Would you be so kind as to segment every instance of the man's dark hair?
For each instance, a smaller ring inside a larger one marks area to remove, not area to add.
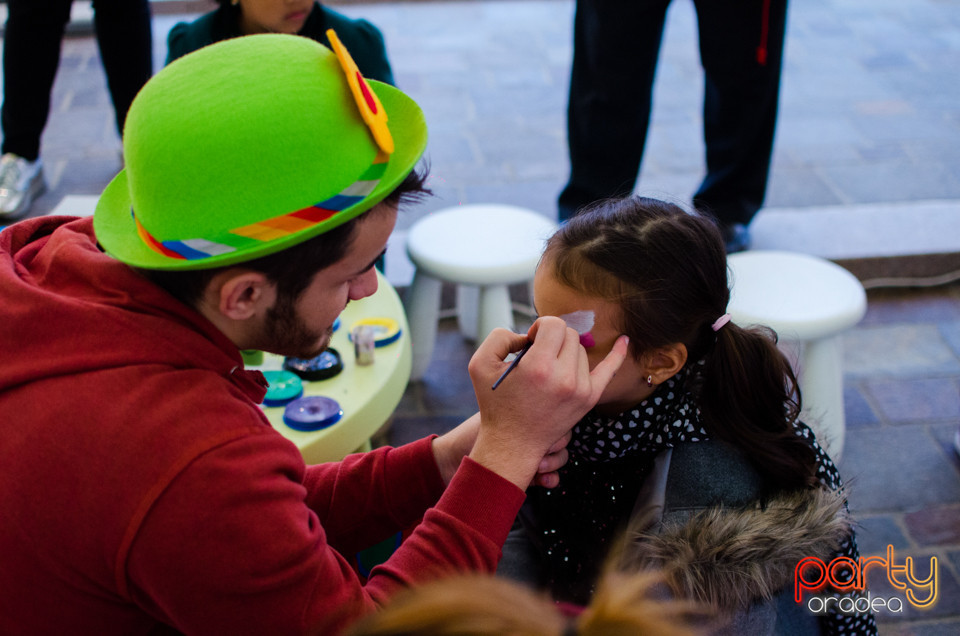
[[[185,304],[195,307],[212,279],[219,273],[230,268],[242,268],[263,273],[269,280],[277,285],[278,300],[294,302],[317,273],[342,259],[355,238],[357,224],[364,217],[364,213],[331,230],[291,247],[257,259],[218,268],[198,270],[177,271],[138,269],[141,274]],[[416,168],[382,201],[398,206],[421,199],[431,193],[425,184],[429,169],[424,167],[419,172]]]

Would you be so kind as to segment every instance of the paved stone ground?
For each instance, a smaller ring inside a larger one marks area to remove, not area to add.
[[[862,219],[865,207],[875,203],[917,226],[925,225],[917,210],[936,207],[942,220],[928,236],[931,244],[953,230],[960,237],[960,89],[955,70],[960,62],[960,2],[953,0],[805,0],[791,5],[780,123],[767,211],[831,209],[832,221],[820,234],[868,230],[876,224]],[[401,216],[400,232],[429,212],[460,203],[500,201],[523,205],[552,217],[565,174],[564,116],[573,0],[492,0],[485,1],[341,3],[342,12],[371,19],[384,30],[398,83],[423,105],[431,128],[430,157],[435,198]],[[951,446],[960,418],[960,284],[927,288],[870,290],[866,319],[844,337],[848,436],[841,468],[849,485],[851,506],[862,522],[860,538],[863,554],[882,555],[888,543],[896,548],[898,561],[910,554],[920,577],[928,573],[930,555],[938,559],[939,598],[933,610],[881,617],[883,634],[943,635],[960,633],[960,461]],[[51,191],[37,201],[33,214],[49,213],[66,194],[97,194],[121,166],[119,145],[94,41],[81,27],[79,35],[67,37],[42,150]],[[671,9],[659,72],[652,127],[639,190],[682,200],[694,190],[703,172],[699,109],[702,89],[695,42],[695,18],[690,2],[677,0]],[[471,351],[450,321],[443,322],[433,364],[424,380],[408,388],[388,436],[395,443],[452,427],[476,408],[465,367]],[[165,57],[165,33],[175,21],[191,17],[158,11],[154,20],[156,69]],[[876,595],[896,595],[876,569],[870,579]],[[855,221],[844,228],[844,208]]]

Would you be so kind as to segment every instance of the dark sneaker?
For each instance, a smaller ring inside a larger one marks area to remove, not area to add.
[[[721,225],[721,230],[727,254],[745,251],[750,248],[751,238],[748,228],[744,224],[738,223],[734,223],[729,225]]]
[[[6,153],[0,159],[0,220],[11,220],[16,219],[27,214],[34,199],[45,190],[41,160],[30,161],[12,153]]]

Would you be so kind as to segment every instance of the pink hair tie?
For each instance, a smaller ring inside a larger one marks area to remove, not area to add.
[[[731,320],[731,316],[729,313],[725,313],[717,319],[711,326],[712,330],[715,332],[717,332]]]

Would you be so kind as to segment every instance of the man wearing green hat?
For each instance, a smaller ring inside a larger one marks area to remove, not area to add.
[[[124,136],[125,168],[103,192],[93,220],[51,217],[27,220],[0,232],[0,439],[0,512],[0,633],[124,634],[174,630],[185,633],[333,633],[384,602],[399,588],[456,571],[492,571],[528,484],[555,485],[569,429],[595,402],[625,355],[625,339],[591,373],[577,335],[558,319],[542,319],[530,331],[535,344],[496,393],[489,388],[528,338],[498,329],[480,347],[469,365],[480,413],[445,435],[349,457],[338,463],[306,467],[296,447],[271,428],[259,407],[266,388],[262,373],[244,370],[239,350],[252,348],[301,357],[319,354],[346,303],[373,294],[378,283],[373,267],[394,226],[399,203],[422,192],[423,177],[413,170],[427,143],[423,115],[414,102],[394,87],[364,80],[333,36],[335,53],[304,37],[262,34],[221,42],[175,61],[146,84],[129,111]],[[390,559],[361,581],[343,557],[416,524],[416,528]]]

